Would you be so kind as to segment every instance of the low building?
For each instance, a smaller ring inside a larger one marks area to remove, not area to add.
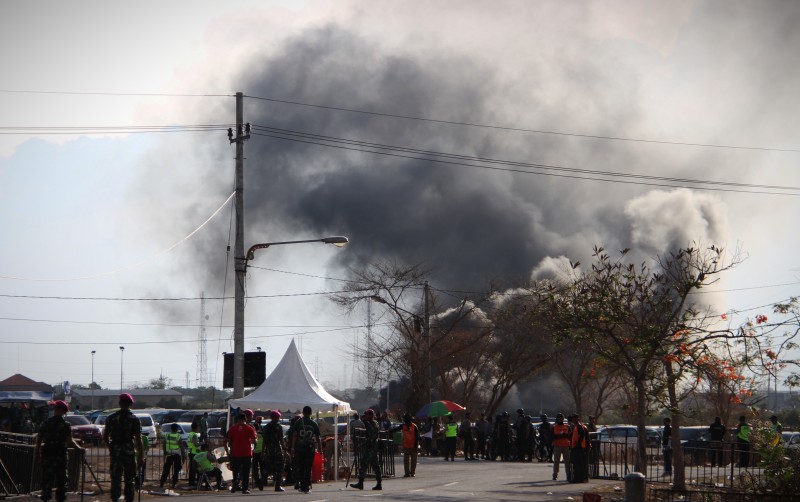
[[[182,406],[184,395],[178,391],[167,389],[127,389],[122,392],[131,394],[134,398],[135,403],[133,408],[150,408],[154,407],[169,408],[177,408]],[[118,397],[121,391],[115,390],[72,389],[71,393],[72,403],[79,404],[81,409],[88,410],[94,401],[94,409],[109,409],[118,407]]]

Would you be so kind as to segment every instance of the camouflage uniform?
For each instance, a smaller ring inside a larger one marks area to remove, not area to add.
[[[266,468],[266,472],[273,475],[276,490],[282,485],[285,461],[284,448],[284,434],[283,429],[279,423],[268,422],[262,429],[262,434],[264,442],[264,451]]]
[[[380,425],[374,418],[364,420],[365,429],[363,441],[359,445],[359,479],[364,480],[367,468],[371,466],[376,477],[376,481],[380,484],[382,477],[380,465],[378,457],[378,442],[380,430]]]
[[[124,497],[127,502],[133,502],[136,473],[136,451],[134,441],[136,437],[141,435],[141,426],[139,421],[129,409],[122,409],[111,414],[106,420],[105,429],[110,439],[111,485],[111,500],[117,502],[122,494],[122,479],[124,474]]]
[[[42,462],[41,499],[47,502],[51,497],[53,485],[55,483],[56,495],[56,501],[61,502],[66,501],[67,480],[67,449],[66,444],[67,438],[71,437],[71,426],[61,415],[54,415],[43,422],[40,428],[39,434],[44,444],[42,448]]]

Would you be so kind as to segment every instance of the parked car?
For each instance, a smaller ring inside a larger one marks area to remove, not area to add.
[[[183,421],[179,419],[188,410],[180,409],[171,409],[167,410],[159,411],[157,417],[154,416],[154,420],[155,420],[157,424],[161,424],[169,422],[174,422]]]
[[[708,426],[683,426],[680,430],[680,439],[684,454],[684,461],[686,465],[703,465],[709,457],[709,451],[711,447],[711,438]]]
[[[80,441],[85,444],[91,444],[98,447],[102,442],[102,430],[97,426],[93,424],[85,417],[81,415],[65,415],[64,418],[70,424],[73,438]]]
[[[92,423],[99,428],[101,435],[103,434],[105,425],[105,422],[109,415],[107,414],[98,414]]]
[[[181,434],[181,439],[186,441],[191,430],[191,422],[169,422],[160,425],[160,434],[162,437],[166,434],[172,432],[172,425],[175,424],[179,427],[177,433]]]
[[[598,428],[598,440],[605,442],[614,442],[625,443],[635,446],[638,444],[638,430],[636,425],[612,425]],[[645,440],[647,448],[660,448],[662,436],[659,429],[648,427],[645,431]]]
[[[800,449],[800,432],[783,432],[782,437],[783,445],[787,448]]]
[[[151,415],[147,413],[134,412],[134,416],[138,417],[141,427],[142,433],[147,436],[151,446],[157,443],[158,439],[154,421]]]

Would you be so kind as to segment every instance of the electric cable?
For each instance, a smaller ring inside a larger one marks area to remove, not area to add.
[[[252,132],[252,135],[272,138],[345,150],[421,161],[476,168],[525,174],[594,181],[635,185],[674,188],[684,188],[698,190],[752,194],[773,195],[800,196],[800,193],[791,193],[754,190],[742,190],[730,188],[722,188],[702,186],[692,186],[675,184],[600,178],[596,177],[534,171],[489,165],[482,165],[406,155],[382,151],[377,151],[313,141],[290,137]],[[558,169],[558,166],[542,165],[541,169]],[[800,188],[787,187],[786,190],[800,190]]]
[[[628,142],[661,144],[667,145],[701,147],[710,148],[782,152],[793,153],[800,153],[800,149],[792,148],[780,148],[732,145],[655,140],[615,136],[582,134],[547,130],[495,125],[428,118],[340,107],[308,103],[249,95],[245,94],[244,97],[253,99],[299,106],[368,115],[444,124],[464,126],[478,128],[552,135]]]

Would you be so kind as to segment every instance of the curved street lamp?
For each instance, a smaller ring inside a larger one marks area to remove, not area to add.
[[[234,345],[233,378],[233,399],[244,397],[244,290],[245,274],[248,262],[254,258],[255,251],[273,246],[290,244],[315,243],[333,244],[337,247],[345,247],[349,242],[349,238],[342,236],[332,236],[316,239],[281,241],[255,244],[250,247],[245,255],[236,257],[236,279],[234,314]]]

